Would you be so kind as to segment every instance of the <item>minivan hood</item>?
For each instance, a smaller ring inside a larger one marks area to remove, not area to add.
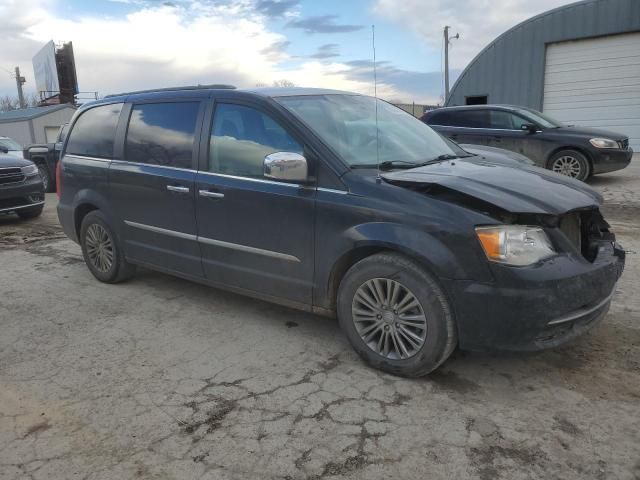
[[[386,182],[400,186],[421,185],[436,185],[450,189],[492,204],[511,213],[523,213],[559,215],[572,210],[599,207],[602,203],[602,196],[583,182],[536,167],[524,165],[517,167],[509,166],[499,161],[492,161],[488,155],[484,158],[472,157],[437,163],[408,170],[400,170],[382,173],[382,177]]]

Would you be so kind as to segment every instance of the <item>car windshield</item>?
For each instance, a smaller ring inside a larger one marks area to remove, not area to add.
[[[13,140],[9,138],[3,138],[5,139],[0,139],[0,147],[3,147],[10,151],[18,150],[22,150],[22,146]]]
[[[431,161],[437,161],[468,154],[454,143],[448,142],[428,126],[408,113],[383,101],[366,96],[343,94],[293,96],[276,98],[276,100],[312,129],[330,148],[352,167],[376,166],[377,162],[409,167]],[[376,101],[377,105],[378,128],[376,130]]]
[[[539,125],[544,128],[559,128],[565,126],[562,123],[542,113],[535,110],[529,109],[518,109],[517,112],[521,114],[527,118],[533,121]]]

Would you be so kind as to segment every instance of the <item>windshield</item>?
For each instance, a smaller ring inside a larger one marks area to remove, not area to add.
[[[563,126],[562,123],[542,113],[535,110],[523,108],[521,109],[517,109],[517,112],[523,115],[530,120],[536,123],[540,126],[544,128],[559,128]]]
[[[376,132],[376,99],[366,96],[342,94],[281,97],[275,99],[312,129],[332,150],[351,166],[375,166],[378,162],[402,162],[406,164],[418,164],[445,156],[467,155],[464,151],[455,144],[447,141],[428,126],[408,113],[381,100],[377,100],[378,110],[378,132]]]
[[[3,147],[10,151],[18,150],[22,150],[22,146],[13,140],[9,138],[0,138],[0,147]]]

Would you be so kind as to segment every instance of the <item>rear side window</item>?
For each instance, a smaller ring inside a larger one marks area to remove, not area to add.
[[[82,113],[75,123],[70,133],[69,139],[67,143],[66,152],[72,154],[104,158],[113,158],[114,144],[117,125],[122,107],[122,103],[105,105],[92,108]]]
[[[473,128],[490,128],[490,117],[489,110],[483,110],[469,110],[459,111],[457,114],[458,126],[462,127]]]
[[[427,123],[431,125],[452,126],[456,126],[454,115],[455,112],[451,111],[442,111],[440,112],[436,112],[430,115],[427,120]]]
[[[263,164],[265,156],[280,151],[303,153],[303,147],[287,133],[282,126],[265,114],[251,107],[231,104],[218,104],[216,108],[210,142],[209,167],[210,172],[252,177],[263,177]]]
[[[125,151],[125,160],[134,162],[188,169],[193,168],[192,163],[195,133],[200,102],[177,102],[173,103],[156,103],[133,105],[127,133]]]

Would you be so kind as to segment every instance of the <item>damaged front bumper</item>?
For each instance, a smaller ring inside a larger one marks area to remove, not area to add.
[[[458,325],[460,347],[469,350],[485,350],[490,349],[532,351],[558,346],[579,336],[594,327],[607,312],[618,280],[624,268],[625,258],[624,250],[616,243],[602,241],[596,257],[592,263],[577,255],[560,255],[534,266],[517,268],[496,264],[490,265],[496,282],[491,284],[452,280],[448,282],[448,289],[454,300]]]

